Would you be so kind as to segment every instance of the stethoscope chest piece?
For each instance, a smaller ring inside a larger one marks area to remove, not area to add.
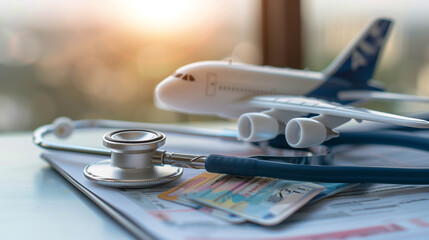
[[[162,133],[150,130],[120,130],[105,134],[103,137],[103,145],[111,150],[111,159],[93,162],[84,169],[84,174],[86,178],[99,184],[111,187],[134,188],[144,188],[151,187],[170,182],[177,179],[182,175],[183,171],[182,167],[164,166],[154,166],[152,162],[152,157],[157,148],[165,144],[166,137]]]

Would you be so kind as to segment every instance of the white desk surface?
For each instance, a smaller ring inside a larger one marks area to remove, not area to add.
[[[31,133],[0,134],[0,165],[0,239],[124,239],[133,239],[133,236],[82,193],[60,175],[38,156],[43,151],[32,144]]]

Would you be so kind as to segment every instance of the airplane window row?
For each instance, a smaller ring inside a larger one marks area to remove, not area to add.
[[[173,77],[181,78],[183,80],[195,81],[195,79],[192,75],[188,74],[177,73],[173,75],[175,76]]]
[[[219,86],[219,90],[233,91],[237,92],[241,92],[253,94],[262,94],[271,95],[282,94],[274,90],[268,91],[267,91],[256,89],[240,88],[236,87],[224,86]]]

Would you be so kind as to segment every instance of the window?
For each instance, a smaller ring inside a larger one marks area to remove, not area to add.
[[[181,79],[186,81],[187,80],[191,81],[195,81],[195,79],[192,75],[188,74],[185,74]],[[183,75],[182,73],[181,75]]]
[[[176,73],[175,72],[174,77],[181,78],[182,75],[184,75],[180,73]]]

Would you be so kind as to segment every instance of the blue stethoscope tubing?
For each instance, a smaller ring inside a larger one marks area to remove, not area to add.
[[[266,160],[254,158],[231,157],[213,154],[208,156],[206,160],[205,167],[208,172],[240,175],[247,176],[260,176],[302,181],[332,182],[345,183],[379,183],[402,184],[429,184],[429,168],[378,167],[338,166],[314,166]],[[372,144],[391,145],[429,151],[429,139],[396,132],[375,132],[350,132],[341,133],[340,136],[325,143],[328,146],[335,146],[347,144]]]
[[[330,182],[341,183],[380,183],[403,184],[429,184],[429,168],[419,167],[372,167],[350,166],[318,165],[309,165],[307,159],[315,159],[322,160],[328,163],[332,155],[326,154],[304,157],[261,156],[247,157],[236,157],[213,154],[206,156],[204,167],[209,172],[240,175],[245,176],[260,176],[302,181]],[[411,148],[425,151],[429,151],[429,138],[416,136],[412,132],[416,129],[399,127],[363,132],[341,132],[340,136],[323,143],[328,147],[334,147],[347,144],[360,145],[374,144],[379,145],[387,145]],[[106,149],[70,145],[66,146],[53,143],[43,138],[53,128],[47,125],[41,127],[34,132],[33,139],[36,144],[46,149],[104,155],[110,155],[110,151]],[[153,124],[145,124],[145,127],[162,129],[175,133],[214,137],[228,140],[235,139],[233,132],[227,131],[221,134],[214,133],[204,129],[186,128],[182,129],[175,126],[168,126]],[[114,127],[118,128],[137,127],[142,128],[142,124],[107,120],[79,120],[74,122],[74,128],[89,128],[98,127],[105,128]],[[268,145],[275,148],[290,148],[285,141],[284,136],[279,136],[272,140],[268,141]],[[293,163],[294,159],[298,159],[298,163]]]

